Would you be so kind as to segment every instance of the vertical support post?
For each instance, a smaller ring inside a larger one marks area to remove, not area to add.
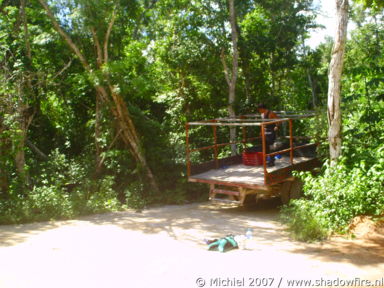
[[[263,160],[264,178],[264,185],[268,184],[267,183],[267,179],[268,171],[267,173],[266,149],[265,129],[265,127],[264,123],[261,123],[261,136],[262,144]]]
[[[189,139],[189,123],[186,123],[185,128],[186,126],[186,148],[187,172],[187,177],[190,177],[191,173],[191,169],[190,156]]]
[[[210,184],[209,200],[213,200],[215,197],[215,184]]]
[[[242,128],[242,137],[243,139],[242,140],[244,149],[246,146],[246,141],[247,137],[246,128],[244,125]]]
[[[218,169],[219,167],[218,158],[218,154],[217,137],[217,127],[215,124],[213,127],[214,143],[214,154],[215,168]],[[212,121],[215,122],[216,122],[216,120]]]
[[[247,136],[246,126],[242,126],[242,140],[244,150],[246,148]],[[240,116],[240,119],[245,119],[245,116]]]
[[[293,144],[293,120],[291,119],[289,119],[289,125],[290,141],[290,162],[292,166],[293,164],[293,151],[294,153]]]

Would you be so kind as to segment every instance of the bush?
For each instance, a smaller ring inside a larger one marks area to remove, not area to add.
[[[72,195],[70,199],[73,204],[75,213],[79,215],[83,215],[95,213],[101,213],[111,211],[116,211],[121,208],[121,204],[117,198],[117,194],[113,188],[114,183],[114,179],[112,176],[108,176],[103,179],[98,180],[94,180],[84,179],[84,183],[73,191]]]
[[[148,203],[147,204],[148,200],[144,197],[144,186],[142,183],[136,182],[132,182],[125,191],[126,203],[129,208],[137,209],[141,209],[145,207]]]
[[[293,200],[290,206],[284,206],[282,210],[282,221],[287,224],[288,228],[292,233],[294,239],[301,241],[307,241],[322,240],[328,237],[329,231],[322,218],[317,217],[316,213],[309,207],[312,203],[303,199]]]
[[[313,176],[308,173],[297,174],[303,179],[305,199],[291,201],[290,206],[283,208],[283,219],[296,237],[303,240],[320,239],[319,229],[327,234],[334,232],[345,232],[352,219],[357,216],[364,215],[383,215],[384,209],[384,120],[382,116],[384,112],[384,101],[369,102],[362,96],[352,100],[356,97],[349,97],[344,114],[348,116],[343,118],[343,158],[339,160],[338,164],[331,168],[327,163],[323,168],[323,172],[318,176]]]
[[[34,186],[31,191],[20,191],[16,182],[10,186],[9,198],[0,200],[0,224],[21,223],[27,222],[60,219],[68,219],[80,215],[95,213],[100,213],[110,211],[115,211],[121,208],[121,204],[114,189],[114,177],[110,176],[106,176],[100,179],[91,179],[86,172],[85,165],[79,161],[67,159],[65,155],[56,150],[50,156],[50,160],[43,165],[40,169],[40,174],[35,176]]]
[[[72,217],[75,213],[73,210],[72,204],[70,200],[69,195],[65,193],[60,189],[54,186],[47,186],[35,187],[32,192],[29,193],[28,196],[23,203],[24,207],[25,217],[33,221],[38,221],[56,219],[67,219]]]
[[[383,161],[379,160],[377,164],[367,168],[363,161],[353,168],[348,168],[342,161],[333,167],[326,165],[323,174],[319,176],[313,176],[307,172],[298,174],[304,182],[304,193],[306,199],[293,200],[287,208],[283,209],[283,218],[294,235],[302,240],[315,240],[324,238],[326,234],[334,232],[345,232],[346,228],[352,219],[359,215],[379,215],[384,213],[384,190],[383,185],[384,181],[383,170],[378,170],[381,166]]]
[[[25,219],[27,219],[29,213],[25,210],[24,206],[24,202],[21,196],[17,197],[13,197],[13,200],[9,199],[0,201],[0,224],[7,224],[20,223],[25,222]]]

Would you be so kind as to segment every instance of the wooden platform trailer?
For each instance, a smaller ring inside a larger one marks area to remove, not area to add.
[[[215,201],[234,203],[241,205],[245,205],[263,198],[280,197],[284,204],[288,203],[291,199],[300,197],[302,185],[298,179],[292,176],[292,171],[308,171],[320,166],[320,163],[316,156],[316,143],[311,142],[310,138],[299,134],[305,120],[314,117],[314,114],[309,113],[303,114],[282,112],[278,113],[279,119],[262,119],[257,115],[245,115],[235,119],[226,118],[186,123],[186,157],[188,181],[193,182],[205,183],[210,186],[209,199]],[[266,125],[278,124],[278,137],[268,155],[266,152],[266,144],[265,133]],[[257,147],[257,143],[261,160],[257,165],[246,163],[244,159],[250,146]],[[229,141],[229,129],[236,127],[236,141]],[[193,141],[205,126],[206,130],[202,141]],[[272,168],[266,165],[268,157],[276,157],[275,164]],[[194,142],[204,143],[202,147],[198,147]],[[295,127],[298,122],[302,123]]]

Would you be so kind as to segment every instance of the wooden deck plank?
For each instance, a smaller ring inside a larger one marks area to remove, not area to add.
[[[192,181],[214,182],[225,183],[239,184],[252,185],[257,185],[264,186],[264,170],[263,166],[248,166],[241,164],[235,164],[233,165],[225,166],[219,169],[212,169],[208,171],[194,175],[190,177]],[[289,159],[289,157],[285,156],[275,161],[275,166],[267,168],[268,173],[289,167],[291,166]],[[305,162],[314,159],[307,157],[294,157],[294,164]]]

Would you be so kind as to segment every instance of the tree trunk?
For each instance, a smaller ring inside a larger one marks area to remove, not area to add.
[[[307,76],[309,84],[310,84],[312,97],[312,104],[313,108],[315,108],[317,107],[316,94],[316,90],[317,86],[316,83],[316,79],[313,79],[310,73],[309,69],[306,69]]]
[[[95,102],[95,151],[96,153],[95,158],[96,162],[95,175],[96,179],[101,173],[103,166],[104,159],[101,156],[103,149],[100,144],[100,139],[102,135],[101,121],[102,119],[101,104],[103,103],[103,94],[96,89]],[[95,28],[91,26],[91,30],[93,38],[95,48],[97,56],[96,57],[96,61],[98,69],[101,69],[103,65],[103,51]],[[108,94],[104,98],[108,100]]]
[[[18,105],[17,110],[18,108],[17,114],[19,115],[18,124],[18,131],[15,156],[15,162],[16,170],[20,179],[24,182],[25,180],[25,150],[24,152],[26,136],[27,134],[26,127],[23,115],[23,105],[19,101]]]
[[[4,133],[6,128],[4,127],[3,123],[3,119],[0,114],[0,199],[2,198],[6,198],[8,195],[8,191],[9,187],[8,182],[8,174],[6,164],[7,153],[10,149],[9,137],[4,137],[3,133]],[[0,106],[0,108],[4,108],[2,107]]]
[[[102,148],[100,144],[100,140],[102,132],[101,131],[101,108],[100,110],[101,103],[99,93],[96,93],[95,102],[96,102],[95,106],[95,140],[94,138],[95,144],[95,150],[96,156],[95,154],[96,165],[95,174],[97,178],[101,173],[103,165],[102,164],[102,159],[101,155],[102,151]]]
[[[21,86],[18,92],[19,99],[17,103],[17,107],[18,123],[18,136],[16,141],[15,164],[16,170],[18,174],[19,178],[24,185],[28,185],[30,181],[29,176],[25,168],[25,150],[28,132],[29,127],[32,121],[34,116],[28,104],[27,105],[25,100],[27,92],[23,91],[22,87]],[[23,81],[20,85],[24,85]]]
[[[347,36],[348,10],[348,0],[336,0],[337,20],[337,29],[332,50],[330,66],[328,78],[329,82],[328,87],[328,126],[329,124],[328,136],[330,147],[330,157],[331,165],[335,164],[341,155],[341,112],[340,108],[341,96],[341,80],[345,47],[345,44]]]
[[[238,47],[238,34],[236,22],[236,13],[234,5],[234,0],[228,0],[229,10],[229,15],[231,27],[231,36],[233,49],[232,62],[232,70],[229,74],[229,70],[226,64],[224,54],[222,50],[222,56],[221,58],[223,63],[225,75],[229,90],[228,101],[228,113],[230,118],[235,118],[236,114],[234,109],[234,105],[236,97],[236,84],[238,73],[238,60],[239,56]],[[230,131],[230,142],[235,143],[236,141],[236,128],[231,126]],[[237,154],[236,144],[231,144],[231,152],[233,156]]]
[[[122,138],[125,143],[130,149],[132,154],[140,164],[142,169],[146,172],[147,177],[152,188],[156,192],[160,192],[155,178],[147,162],[141,149],[141,142],[137,134],[136,129],[131,116],[123,99],[120,94],[114,92],[112,87],[110,87],[110,91],[115,105],[111,111],[115,114],[116,119],[118,120],[119,126],[122,131]]]
[[[23,26],[23,35],[25,47],[24,48],[27,64],[27,69],[21,76],[17,90],[18,98],[16,105],[17,109],[19,134],[16,147],[15,164],[18,175],[23,184],[29,184],[29,177],[25,169],[25,146],[29,127],[32,121],[34,115],[31,112],[27,100],[33,92],[32,82],[31,78],[33,73],[31,68],[32,58],[26,14],[25,13],[25,0],[20,0],[20,16]]]

